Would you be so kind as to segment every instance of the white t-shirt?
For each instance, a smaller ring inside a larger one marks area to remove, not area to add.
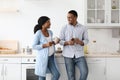
[[[53,45],[49,47],[49,56],[51,56],[54,52],[54,46]],[[52,40],[52,37],[50,36],[45,38],[47,39],[46,40],[49,42],[53,41]]]

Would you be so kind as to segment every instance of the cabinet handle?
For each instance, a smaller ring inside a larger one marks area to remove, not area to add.
[[[27,66],[27,68],[35,68],[35,66]]]
[[[106,74],[106,68],[104,66],[104,74]]]
[[[3,61],[8,61],[8,59],[4,59]]]
[[[5,76],[7,76],[7,67],[5,65]]]
[[[97,59],[94,61],[102,61],[98,59]]]
[[[108,23],[108,15],[106,15],[106,23]]]

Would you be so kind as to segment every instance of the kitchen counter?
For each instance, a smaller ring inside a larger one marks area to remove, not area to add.
[[[92,79],[99,80],[107,80],[107,79],[104,78],[108,77],[108,79],[108,80],[109,80],[110,80],[111,76],[111,74],[114,79],[111,79],[112,80],[119,80],[119,75],[118,75],[120,72],[119,70],[117,70],[120,66],[120,54],[114,53],[115,54],[111,53],[88,53],[90,54],[85,54],[86,59],[87,61],[90,74],[88,78],[88,80],[94,80]],[[21,72],[21,65],[23,66],[27,66],[31,65],[34,66],[35,56],[36,56],[35,53],[31,55],[23,54],[24,53],[20,53],[18,54],[0,54],[0,63],[1,63],[0,67],[3,67],[4,63],[5,65],[5,66],[3,70],[5,69],[6,72],[6,68],[9,72],[10,70],[9,75],[10,73],[13,77],[17,77],[16,76],[12,75],[11,72],[11,71],[17,70],[11,67],[14,67],[20,70]],[[64,59],[61,54],[62,53],[59,53],[55,54],[59,69],[60,69],[60,73],[61,75],[60,80],[67,80],[67,77]],[[79,71],[77,67],[76,69],[76,79],[78,80],[79,76]],[[16,79],[20,76],[21,78],[20,72],[19,72],[17,78]],[[22,59],[17,59],[19,58],[24,58]],[[27,72],[23,72],[22,72],[23,74]],[[23,67],[22,66],[22,71],[23,71]],[[15,80],[15,79],[11,79],[14,80]],[[18,72],[18,70],[16,71]],[[108,76],[109,74],[110,76]],[[20,78],[18,79],[20,80]],[[24,59],[25,58],[27,59]],[[33,70],[33,67],[32,68]]]
[[[99,58],[109,58],[116,57],[120,57],[120,54],[118,53],[91,53],[89,54],[85,54],[85,57],[90,57],[93,58],[91,57],[96,58],[98,57]]]
[[[28,57],[35,57],[37,55],[33,54],[29,55],[27,54],[19,53],[17,54],[0,54],[0,59],[2,57],[15,58]]]
[[[96,58],[98,57],[99,58],[112,57],[120,57],[120,54],[116,53],[88,53],[90,54],[85,54],[85,57],[88,57],[93,58],[91,57]],[[26,57],[30,57],[31,58],[36,56],[34,52],[34,54],[28,54],[30,55],[27,54],[19,53],[17,54],[0,54],[0,58],[3,57],[12,57],[12,58],[16,57],[14,58],[19,57],[17,58]],[[56,57],[61,57],[63,55],[60,53],[55,54]]]

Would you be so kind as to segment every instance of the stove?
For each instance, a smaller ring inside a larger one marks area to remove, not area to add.
[[[22,80],[38,80],[38,75],[37,77],[34,73],[35,69],[35,65],[36,59],[34,58],[30,58],[24,57],[26,58],[22,58],[22,63],[21,61],[22,67]]]

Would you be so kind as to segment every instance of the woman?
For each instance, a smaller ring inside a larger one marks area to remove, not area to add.
[[[45,80],[46,75],[47,71],[48,68],[51,73],[52,75],[52,80],[58,80],[60,76],[60,74],[57,68],[54,57],[55,47],[54,45],[56,44],[52,39],[53,34],[52,31],[48,30],[50,28],[51,22],[50,24],[50,19],[46,16],[42,16],[38,19],[38,23],[34,28],[34,35],[35,33],[33,43],[33,49],[36,49],[37,50],[36,63],[35,70],[35,74],[39,76],[39,80]],[[59,42],[58,40],[57,44]]]

